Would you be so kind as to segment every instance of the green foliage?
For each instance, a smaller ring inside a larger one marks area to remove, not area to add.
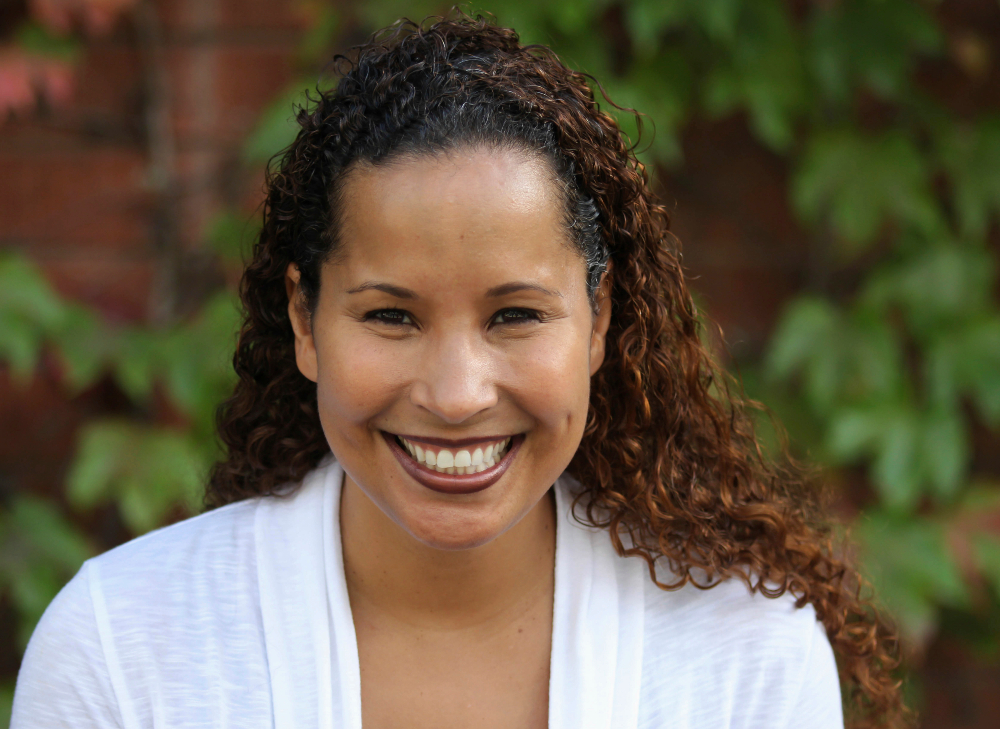
[[[956,562],[949,551],[944,524],[922,517],[903,518],[874,510],[858,521],[853,534],[864,550],[871,579],[880,602],[890,609],[912,640],[925,642],[934,631],[938,606],[943,605],[959,608],[969,608],[969,593]]]
[[[810,137],[792,185],[793,200],[802,217],[812,224],[829,223],[846,244],[841,252],[852,256],[871,243],[888,221],[932,237],[946,232],[939,209],[931,191],[927,162],[907,135],[898,130],[875,136],[865,134],[856,129],[818,130]]]
[[[179,504],[195,513],[199,507],[206,476],[207,454],[193,434],[162,427],[146,426],[127,421],[100,420],[88,424],[81,434],[77,457],[67,478],[67,495],[72,504],[81,508],[90,508],[103,503],[117,503],[127,527],[135,533],[143,533],[162,524],[166,516]]]
[[[17,30],[15,39],[18,46],[23,50],[32,54],[67,61],[75,61],[79,56],[81,50],[79,41],[69,36],[53,34],[46,26],[38,22],[26,21]]]
[[[934,634],[940,610],[974,611],[964,568],[972,569],[1000,597],[1000,537],[969,513],[1000,513],[996,499],[969,500],[981,491],[996,495],[997,485],[977,487],[970,437],[975,420],[992,429],[1000,428],[1000,319],[996,291],[996,254],[985,242],[1000,221],[1000,118],[962,118],[916,88],[915,70],[922,59],[942,56],[945,36],[932,3],[912,0],[847,0],[794,6],[781,0],[596,0],[499,0],[471,5],[516,28],[525,42],[550,44],[569,64],[596,76],[616,104],[644,111],[642,138],[635,117],[600,100],[648,168],[684,165],[680,136],[689,120],[741,116],[757,141],[783,160],[789,171],[789,201],[832,273],[853,273],[857,285],[832,291],[812,291],[789,302],[760,365],[743,366],[749,392],[773,406],[791,428],[794,446],[834,470],[849,471],[872,484],[876,502],[853,529],[878,592],[912,641],[919,643]],[[0,357],[23,383],[49,352],[71,393],[110,377],[133,403],[134,416],[85,423],[67,485],[67,498],[75,510],[113,502],[136,534],[183,510],[196,508],[199,487],[215,454],[212,410],[232,385],[230,359],[238,317],[232,293],[219,293],[192,319],[165,327],[111,325],[95,312],[58,297],[35,267],[19,257],[0,257]],[[56,506],[17,500],[0,510],[0,538],[14,546],[0,564],[0,589],[14,596],[25,634],[52,593],[89,551]],[[341,26],[373,30],[404,16],[417,20],[450,7],[430,0],[375,0],[319,8],[299,51],[303,79],[312,78]],[[315,81],[292,84],[265,110],[243,148],[243,160],[256,168],[288,145],[297,133],[296,110]],[[241,262],[257,229],[242,213],[223,211],[206,232],[205,241],[226,262]],[[959,524],[975,560],[961,569],[950,544]],[[875,97],[891,121],[872,125],[860,112],[862,101]],[[57,52],[42,36],[21,40]]]
[[[17,639],[22,647],[26,644],[31,632],[47,606],[62,586],[93,552],[84,537],[71,525],[53,504],[30,496],[15,497],[0,513],[0,591],[9,595],[20,618]]]

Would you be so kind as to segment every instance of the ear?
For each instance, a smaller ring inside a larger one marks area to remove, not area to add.
[[[597,372],[604,360],[606,336],[610,325],[611,315],[611,290],[612,274],[610,260],[607,269],[603,275],[596,296],[596,312],[593,325],[590,350],[590,371],[591,377]]]
[[[300,287],[301,272],[296,264],[290,263],[286,270],[285,282],[288,299],[288,313],[294,333],[296,363],[301,373],[311,381],[316,382],[318,377],[318,370],[317,357],[311,322]]]

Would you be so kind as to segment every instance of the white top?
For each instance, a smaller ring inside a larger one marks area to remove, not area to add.
[[[301,488],[289,497],[265,497],[235,503],[138,538],[88,562],[52,602],[32,636],[17,680],[11,729],[106,728],[361,729],[360,676],[356,640],[343,569],[338,514],[343,470],[331,459],[307,476]],[[564,476],[556,485],[558,515],[549,707],[549,729],[616,729],[649,728],[840,729],[843,725],[839,686],[832,649],[811,605],[795,610],[791,596],[774,599],[751,595],[743,584],[732,580],[706,591],[690,587],[667,593],[651,583],[644,560],[617,556],[606,531],[583,527],[570,516],[574,481]]]

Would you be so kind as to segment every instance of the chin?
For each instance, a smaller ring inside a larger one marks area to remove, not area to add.
[[[464,511],[456,514],[450,508],[428,514],[412,514],[398,522],[415,540],[429,547],[446,551],[459,551],[473,549],[488,544],[505,532],[517,519],[501,523],[495,513],[475,513],[479,510]]]

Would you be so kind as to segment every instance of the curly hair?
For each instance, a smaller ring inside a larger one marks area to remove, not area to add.
[[[652,581],[668,591],[692,584],[705,590],[725,579],[741,579],[751,590],[773,598],[791,592],[799,608],[812,603],[837,655],[849,720],[853,726],[904,725],[910,717],[893,674],[899,663],[897,637],[864,596],[858,572],[834,552],[830,527],[819,518],[816,496],[787,458],[775,463],[761,455],[750,411],[760,406],[731,392],[729,381],[700,340],[697,313],[682,272],[679,242],[669,231],[669,214],[651,192],[645,172],[613,119],[600,110],[585,75],[568,69],[548,48],[521,45],[516,33],[483,19],[463,16],[419,25],[403,21],[356,50],[353,60],[338,55],[339,84],[298,110],[299,135],[268,173],[263,227],[239,288],[245,312],[234,361],[239,383],[219,412],[219,433],[229,455],[214,467],[204,503],[210,508],[250,497],[278,493],[312,469],[330,449],[320,426],[315,385],[297,371],[283,277],[290,262],[299,265],[307,304],[314,307],[321,265],[336,250],[340,186],[352,163],[376,164],[406,154],[434,153],[466,144],[519,149],[548,159],[564,193],[567,227],[587,264],[591,296],[610,258],[612,314],[604,363],[592,379],[587,426],[569,470],[585,488],[585,521],[608,530],[617,552],[646,560]],[[674,581],[661,583],[657,563],[667,564]]]

